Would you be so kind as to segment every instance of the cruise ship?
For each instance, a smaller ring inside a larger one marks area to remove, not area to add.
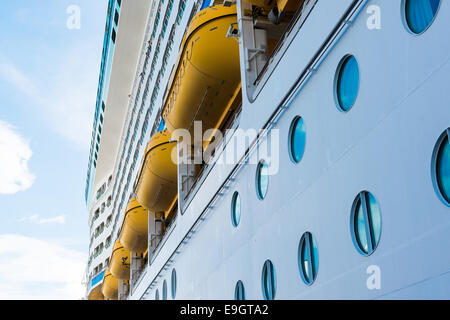
[[[450,299],[450,36],[450,1],[433,0],[109,0],[87,175],[85,196],[90,232],[89,257],[85,274],[86,300],[239,300],[366,299]]]

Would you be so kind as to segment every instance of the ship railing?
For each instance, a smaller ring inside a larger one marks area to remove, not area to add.
[[[248,87],[247,92],[250,100],[254,100],[262,89],[266,83],[284,55],[285,52],[304,25],[310,16],[318,1],[319,0],[305,0],[295,13],[278,41],[273,51],[268,56],[264,58],[265,62],[261,69],[255,68],[255,70],[251,71],[247,74],[248,81],[247,85]],[[258,22],[254,26],[258,26]]]
[[[217,160],[225,149],[228,143],[234,132],[239,126],[239,121],[242,109],[242,105],[238,107],[234,114],[224,126],[223,126],[225,133],[221,141],[217,143],[216,147],[211,153],[212,157],[212,161],[208,159],[209,164],[203,165],[198,174],[189,191],[187,191],[184,197],[182,205],[180,206],[180,210],[185,211],[209,174],[215,165]]]
[[[133,277],[130,282],[131,286],[130,295],[134,293],[135,288],[137,288],[142,280],[145,276],[147,272],[147,268],[151,265],[156,258],[163,247],[165,243],[174,229],[176,225],[177,216],[176,214],[173,218],[166,226],[165,232],[161,235],[156,235],[152,234],[150,237],[149,250],[149,254],[146,260],[146,262],[142,270]]]
[[[256,85],[258,84],[266,72],[269,66],[273,61],[275,56],[279,53],[284,44],[285,41],[289,36],[294,29],[294,27],[301,19],[301,17],[303,21],[306,17],[305,13],[309,12],[308,8],[311,0],[305,0],[302,6],[298,9],[293,18],[290,22],[288,26],[271,54],[269,58],[268,56],[267,62],[259,74],[254,83]]]
[[[134,292],[135,288],[137,288],[141,282],[147,272],[147,269],[148,263],[146,263],[142,270],[137,274],[134,276],[133,277],[131,281],[130,294],[131,296]]]
[[[167,240],[174,229],[176,225],[177,216],[175,215],[171,222],[166,225],[166,227],[165,232],[161,235],[152,235],[150,241],[151,248],[154,248],[153,252],[149,252],[148,260],[150,265],[152,264],[156,257],[159,253]]]

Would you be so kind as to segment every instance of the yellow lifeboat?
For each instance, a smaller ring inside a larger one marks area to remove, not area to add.
[[[226,6],[221,4],[206,8],[198,13],[193,19],[183,41],[178,64],[166,98],[162,113],[168,131],[172,133],[176,129],[183,128],[193,133],[194,121],[202,121],[203,131],[218,127],[221,120],[228,111],[229,101],[236,95],[236,91],[240,89],[240,70],[238,41],[232,36],[226,37],[232,25],[237,23],[236,5]]]
[[[123,280],[128,280],[130,277],[130,251],[124,247],[119,241],[116,241],[113,250],[109,266],[110,272],[115,278]]]
[[[90,291],[88,296],[88,300],[104,300],[104,296],[102,292],[102,285],[98,285]]]
[[[105,297],[110,300],[117,300],[118,298],[118,288],[119,282],[118,284],[118,279],[112,275],[109,269],[107,269],[105,273],[105,275],[102,286],[102,292],[104,296]]]
[[[126,211],[122,229],[120,235],[119,239],[121,244],[127,249],[132,252],[142,253],[147,250],[148,238],[148,211],[140,205],[136,198],[132,198],[129,202]]]
[[[146,209],[152,212],[167,212],[173,205],[176,200],[177,192],[177,164],[172,158],[172,152],[176,157],[176,150],[177,142],[170,140],[170,135],[167,130],[163,130],[152,137],[149,142],[146,149],[144,161],[135,190],[137,201]]]

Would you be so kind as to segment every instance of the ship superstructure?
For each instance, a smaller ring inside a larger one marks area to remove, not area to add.
[[[242,0],[234,1],[154,0],[110,0],[86,191],[91,233],[90,257],[87,269],[87,298],[92,299],[203,299],[450,298],[450,257],[440,249],[450,246],[450,91],[446,89],[450,65],[450,42],[445,35],[449,26],[450,3],[436,0],[336,0]]]

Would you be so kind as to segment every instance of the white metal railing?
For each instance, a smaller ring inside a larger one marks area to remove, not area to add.
[[[205,180],[211,171],[214,167],[218,159],[222,153],[225,149],[229,141],[232,136],[232,132],[237,129],[239,125],[239,121],[242,109],[241,110],[242,106],[240,106],[233,116],[232,120],[230,121],[225,130],[229,130],[231,132],[226,132],[221,143],[218,143],[214,151],[214,156],[213,161],[203,167],[201,171],[196,178],[195,181],[190,189],[186,194],[183,200],[183,203],[179,205],[182,214],[183,214],[197,193],[202,184]]]

